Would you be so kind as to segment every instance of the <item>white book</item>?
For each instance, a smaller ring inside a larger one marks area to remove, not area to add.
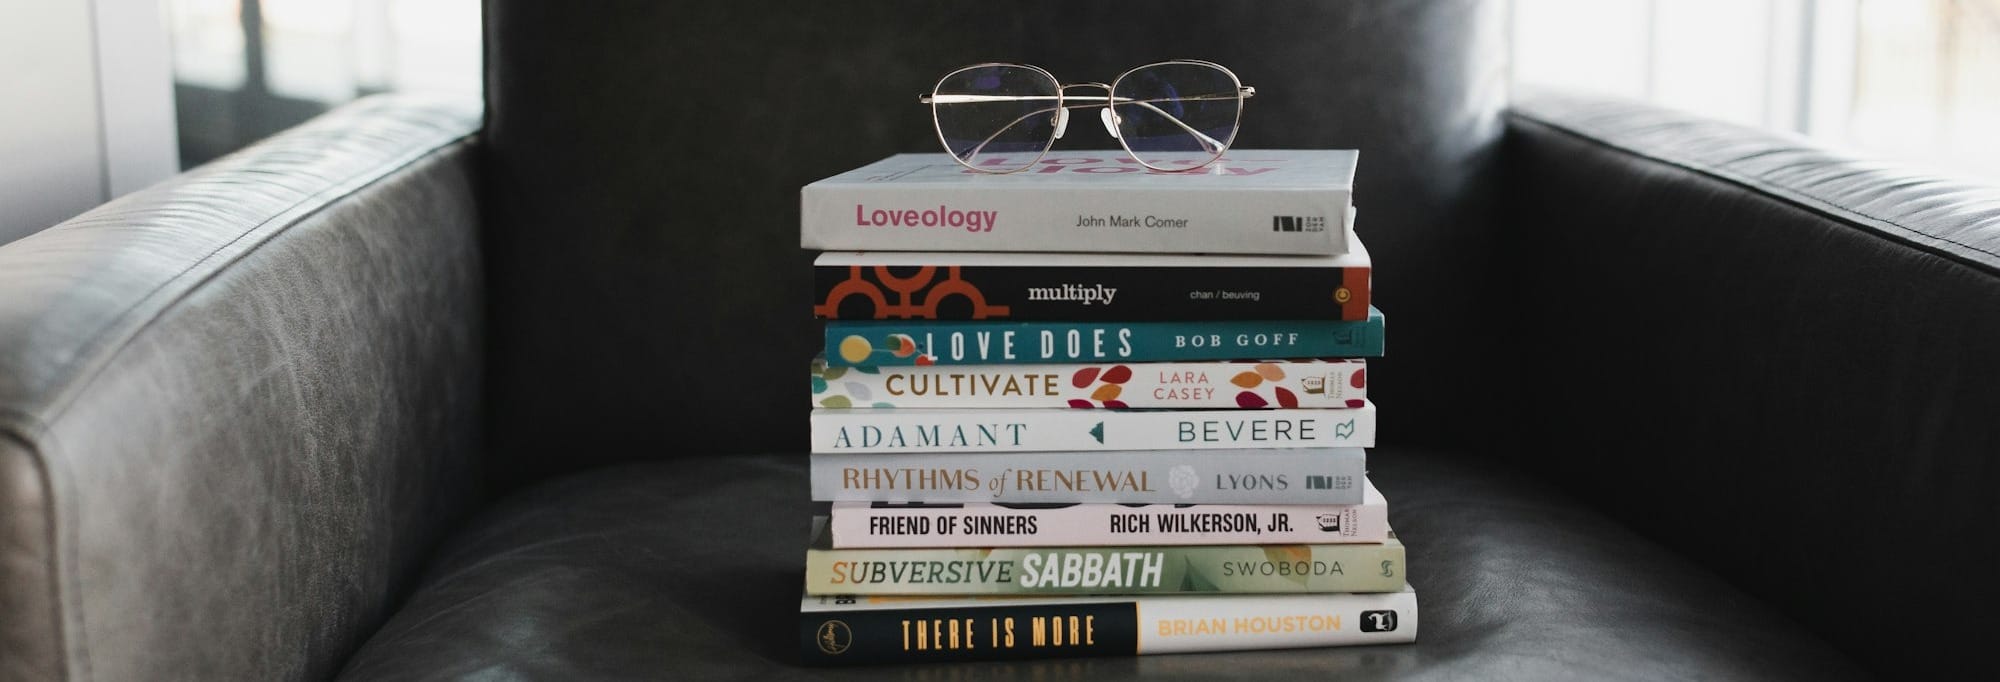
[[[812,453],[1028,452],[1069,451],[1350,447],[1372,447],[1375,441],[1376,409],[1370,401],[1351,409],[1199,410],[1090,410],[1063,408],[1012,409],[820,408],[811,411]]]
[[[1041,504],[839,502],[832,503],[829,526],[834,548],[1095,546],[1382,543],[1390,536],[1385,497],[1365,479],[1362,505],[1180,504]]]
[[[901,154],[804,186],[801,195],[801,245],[814,250],[907,251],[998,251],[1337,255],[1349,252],[1348,231],[1357,152],[1350,150],[1231,150],[1213,164],[1184,174],[1147,171],[1123,151],[1053,151],[1028,170],[1005,175],[967,170],[945,154]]]

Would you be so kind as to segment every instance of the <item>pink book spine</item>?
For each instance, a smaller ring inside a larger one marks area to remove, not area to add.
[[[1386,501],[1371,483],[1366,484],[1363,505],[1250,505],[994,504],[986,503],[934,504],[839,502],[832,504],[830,528],[835,549],[876,548],[1196,545],[1381,543],[1390,536]]]

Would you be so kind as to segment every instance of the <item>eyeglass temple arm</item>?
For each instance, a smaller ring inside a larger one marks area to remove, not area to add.
[[[1107,106],[1113,103],[1135,104],[1151,110],[1201,141],[1208,150],[1218,152],[1227,150],[1225,144],[1188,125],[1179,119],[1158,108],[1152,102],[1165,100],[1136,100],[1124,99],[1113,102],[1113,97],[1080,96],[1059,98],[1054,96],[957,95],[920,95],[920,104],[1051,100],[1049,99],[1099,100],[1105,101],[1069,106],[1044,108],[1025,113],[1001,127],[970,150],[968,156],[977,156],[984,147],[1013,126],[1029,118],[1062,108],[1085,108]],[[1197,96],[1172,99],[1191,101],[1223,99],[1219,96]],[[1246,86],[1241,89],[1239,97],[1254,97],[1254,88]]]

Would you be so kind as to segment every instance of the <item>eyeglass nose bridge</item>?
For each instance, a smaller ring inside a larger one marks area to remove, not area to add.
[[[1090,97],[1083,100],[1088,103],[1076,105],[1084,107],[1103,107],[1100,111],[1100,119],[1107,133],[1115,139],[1120,137],[1118,130],[1118,118],[1110,105],[1112,98],[1110,85],[1102,82],[1085,82],[1061,85],[1065,98],[1069,97],[1067,91],[1072,88],[1092,88],[1104,91],[1103,97]],[[1056,137],[1060,139],[1068,121],[1067,110],[1071,107],[1065,106],[1059,119]]]

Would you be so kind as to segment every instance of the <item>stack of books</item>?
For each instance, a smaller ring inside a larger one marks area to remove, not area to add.
[[[829,516],[815,518],[799,630],[806,662],[830,664],[1165,653],[1408,642],[1416,637],[1416,598],[1405,582],[1405,553],[1387,525],[1386,502],[1366,479],[1365,448],[1374,445],[1377,411],[1367,398],[1366,359],[1383,353],[1383,315],[1370,306],[1370,258],[1354,234],[1351,195],[1355,151],[1235,151],[1196,173],[1149,173],[1121,153],[1057,153],[1021,174],[991,175],[965,170],[943,154],[903,154],[806,186],[802,194],[802,244],[816,250],[814,314],[826,320],[824,353],[811,364],[812,499],[831,503]]]

